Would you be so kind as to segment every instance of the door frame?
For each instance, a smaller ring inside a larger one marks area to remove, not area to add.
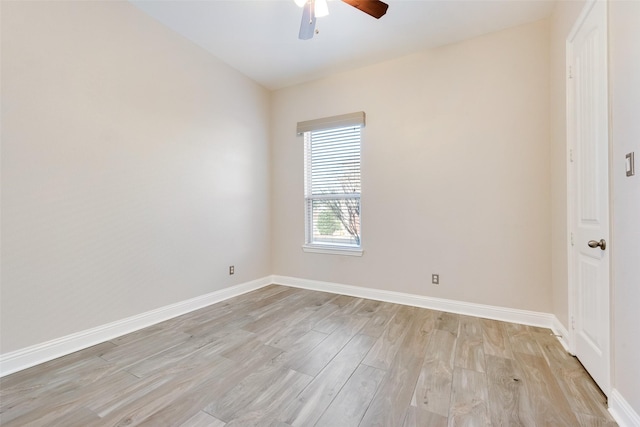
[[[566,101],[566,152],[567,166],[566,170],[567,186],[567,230],[569,235],[567,241],[568,314],[568,349],[572,355],[576,356],[576,345],[575,318],[577,307],[578,285],[577,287],[576,259],[577,255],[574,248],[576,202],[576,183],[573,162],[573,155],[576,146],[575,123],[575,109],[573,104],[574,94],[574,84],[570,81],[573,63],[573,47],[572,42],[581,26],[597,3],[605,2],[605,31],[608,35],[608,0],[587,0],[580,14],[574,23],[566,40],[565,57],[566,62],[565,73],[566,85],[565,89]],[[611,242],[607,242],[609,254],[609,278],[608,282],[609,306],[608,342],[606,360],[606,389],[601,390],[607,397],[611,391],[613,325],[611,301],[613,301],[612,289],[613,277],[612,259],[613,253]],[[610,117],[607,113],[607,149],[608,153],[607,172],[608,191],[607,206],[609,217],[607,226],[610,240],[612,235],[612,179],[611,175],[612,165],[612,149]],[[607,93],[606,97],[608,105],[610,103],[609,64],[609,52],[607,39],[606,66]]]

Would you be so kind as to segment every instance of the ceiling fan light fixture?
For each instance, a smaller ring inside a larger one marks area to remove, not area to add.
[[[328,15],[329,13],[328,7],[327,0],[315,0],[315,16],[318,17],[323,17]],[[298,1],[300,0],[295,0]]]
[[[314,34],[319,32],[316,28],[316,18],[325,16],[329,14],[327,0],[294,0],[296,4],[303,7],[302,19],[298,38],[302,40],[308,40],[312,38]],[[389,6],[381,0],[342,0],[342,1],[375,18],[378,19],[385,15]]]

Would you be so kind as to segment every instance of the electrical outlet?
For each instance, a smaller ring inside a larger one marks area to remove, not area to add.
[[[439,274],[432,274],[432,284],[434,284],[438,285],[439,283]]]
[[[229,275],[233,275],[235,271],[234,267],[233,265],[229,267]]]

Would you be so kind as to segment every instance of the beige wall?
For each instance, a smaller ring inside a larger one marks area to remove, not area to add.
[[[549,28],[546,20],[274,92],[272,100],[272,225],[273,271],[277,274],[500,306],[551,312],[550,229],[549,58]],[[303,142],[294,132],[298,121],[357,111],[367,112],[367,124],[363,134],[362,170],[363,254],[361,258],[303,252]],[[441,285],[430,285],[430,273],[441,273]]]
[[[640,124],[639,120],[640,100],[640,1],[612,1],[609,7],[611,131],[613,150],[611,162],[612,192],[613,205],[612,226],[613,313],[614,370],[613,375],[613,386],[632,407],[636,414],[640,414],[640,332],[638,309],[640,303]],[[636,164],[636,176],[626,177],[624,166],[625,153],[635,152]]]
[[[268,95],[267,91],[151,19],[127,2],[2,2],[2,353],[73,333],[270,274],[269,238]],[[235,263],[236,275],[229,278],[227,268]]]

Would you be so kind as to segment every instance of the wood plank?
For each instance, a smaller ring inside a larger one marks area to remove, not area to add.
[[[353,312],[353,310],[363,303],[363,299],[355,297],[346,295],[339,295],[333,302],[340,308],[342,313],[348,313]]]
[[[86,406],[99,415],[105,425],[122,425],[137,424],[156,411],[167,405],[170,401],[189,387],[192,379],[197,380],[197,376],[183,376],[183,382],[178,383],[174,376],[166,377],[156,377],[141,381],[132,386],[125,389],[122,394],[107,396],[107,400],[104,404],[98,397],[95,402],[91,402]]]
[[[208,414],[203,411],[199,411],[192,417],[180,425],[180,427],[224,427],[226,423]]]
[[[403,340],[403,344],[397,353],[382,383],[379,387],[373,399],[362,420],[362,426],[382,426],[386,427],[397,426],[402,426],[405,417],[405,413],[411,402],[425,354],[424,351],[431,334],[424,333],[423,326],[431,314],[426,310],[416,309],[411,323]]]
[[[300,319],[310,315],[313,311],[329,301],[335,299],[335,295],[322,292],[316,292],[309,294],[301,294],[288,297],[277,304],[273,304],[269,310],[259,315],[250,314],[255,320],[244,325],[243,329],[260,334],[266,334],[267,330],[275,328],[280,324],[286,325],[289,317],[294,316],[301,316]]]
[[[472,317],[459,315],[459,329],[456,346],[456,353],[454,362],[454,366],[466,369],[473,370],[480,372],[485,372],[485,358],[483,344],[483,331],[479,319]]]
[[[241,382],[249,375],[271,362],[274,356],[274,351],[280,351],[261,344],[258,349],[242,358],[241,363],[233,362],[223,358],[228,362],[215,363],[207,369],[199,368],[195,371],[201,373],[192,387],[178,394],[167,404],[148,414],[140,424],[152,427],[159,425],[178,425],[190,418],[194,413],[212,403],[217,401],[230,390]]]
[[[449,426],[492,426],[489,418],[488,399],[488,389],[486,375],[480,372],[461,368],[454,368],[451,401],[449,413]]]
[[[534,421],[531,417],[527,417],[527,411],[520,411],[523,407],[522,401],[526,398],[524,387],[523,374],[520,369],[520,365],[514,360],[487,354],[486,359],[489,402],[489,412],[491,421],[494,426],[517,426],[534,425]]]
[[[192,336],[181,331],[169,329],[150,336],[147,338],[143,338],[130,343],[122,344],[107,350],[100,355],[102,359],[119,364],[124,367],[163,351],[167,348],[179,345],[189,340]]]
[[[308,316],[301,319],[296,322],[292,322],[267,338],[259,335],[259,339],[265,342],[265,344],[285,350],[289,349],[298,339],[305,335],[315,327],[322,320],[332,315],[338,310],[338,306],[332,303],[331,299],[315,310]]]
[[[542,352],[535,339],[534,339],[528,326],[509,323],[505,324],[509,338],[509,341],[513,352],[517,352],[541,357],[543,356]]]
[[[287,424],[273,418],[265,418],[263,417],[258,419],[241,419],[233,420],[225,425],[225,427],[292,427]]]
[[[329,335],[313,330],[309,331],[290,346],[291,347],[274,358],[274,362],[280,363],[284,367],[291,368],[294,366],[298,366],[304,363],[303,360],[317,347],[326,339]]]
[[[596,417],[588,414],[576,413],[576,416],[581,427],[616,427],[619,425],[609,417],[605,418]]]
[[[380,337],[362,362],[370,366],[385,370],[389,368],[399,348],[402,344],[413,315],[416,311],[415,307],[403,306],[397,312],[391,320]]]
[[[80,407],[64,414],[63,416],[51,421],[47,421],[40,419],[35,423],[28,424],[33,427],[38,425],[54,427],[67,427],[71,425],[92,426],[97,426],[101,425],[101,419],[95,413],[84,407]]]
[[[439,321],[438,318],[439,314],[440,313],[434,310],[424,309],[419,309],[420,314],[423,320],[422,321],[421,330],[423,334],[430,334],[436,330],[436,326]]]
[[[363,300],[358,298],[344,295],[340,295],[331,301],[338,309],[333,316],[329,316],[320,321],[314,326],[314,330],[329,334],[345,324],[350,319],[352,314],[357,311],[358,307],[362,304]]]
[[[275,295],[284,292],[290,291],[293,288],[277,284],[271,284],[253,291],[237,296],[225,301],[234,304],[241,301],[255,301],[264,299]]]
[[[149,336],[156,331],[171,329],[183,330],[191,326],[214,320],[222,317],[234,311],[234,305],[227,300],[201,308],[195,311],[191,312],[186,316],[178,316],[167,320],[139,331],[114,339],[113,342],[119,345],[137,338]]]
[[[1,384],[0,412],[4,414],[24,404],[32,404],[34,399],[40,394],[58,394],[63,392],[67,389],[77,388],[92,382],[114,371],[114,365],[97,357],[78,358],[72,358],[67,366],[61,365],[48,372],[43,371],[40,377],[31,373],[25,375],[21,381],[7,381],[9,385]]]
[[[139,378],[147,377],[164,370],[170,369],[183,360],[193,357],[203,357],[204,354],[210,356],[224,352],[241,345],[252,339],[254,335],[249,332],[239,330],[222,338],[217,338],[210,336],[203,338],[192,338],[180,345],[171,347],[164,351],[155,354],[125,368],[126,371]]]
[[[301,426],[314,425],[356,369],[375,342],[375,338],[359,334],[352,338],[338,354],[315,378],[283,412],[282,421],[294,426]]]
[[[68,375],[63,377],[57,376],[53,381],[30,388],[17,391],[15,386],[11,394],[3,396],[2,401],[3,408],[0,416],[3,426],[11,421],[17,425],[24,425],[39,422],[47,423],[72,411],[83,402],[85,397],[89,394],[88,388],[94,384],[124,377],[128,380],[133,378],[129,375],[120,375],[120,367],[96,357],[92,357],[78,360],[62,370]],[[43,403],[39,399],[42,394],[52,396]],[[57,375],[63,373],[59,370]],[[123,383],[117,383],[121,387]]]
[[[252,373],[222,396],[204,408],[204,411],[223,421],[229,422],[235,419],[255,420],[260,418],[276,407],[281,400],[292,399],[312,381],[313,377],[271,363],[259,368],[256,372]]]
[[[47,391],[45,395],[51,395],[43,402],[41,396],[32,396],[32,398],[9,410],[0,414],[0,425],[9,426],[44,425],[60,424],[67,420],[76,418],[84,420],[87,415],[92,418],[91,414],[98,416],[94,412],[89,410],[85,411],[85,405],[98,398],[104,393],[117,392],[136,383],[137,379],[133,376],[123,371],[117,371],[98,378],[94,383],[82,386],[70,382],[64,387],[59,387],[53,390]]]
[[[299,331],[299,334],[304,334],[305,331],[301,331],[298,329],[301,325],[308,324],[307,319],[311,317],[319,307],[311,306],[306,306],[296,309],[295,307],[291,307],[292,311],[284,316],[280,314],[278,317],[264,323],[259,327],[253,328],[259,340],[269,345],[273,342],[280,342],[278,338],[288,334],[292,330]]]
[[[222,316],[213,318],[207,321],[199,322],[183,329],[185,333],[197,336],[203,336],[223,330],[228,329],[235,329],[253,321],[258,317],[265,315],[272,310],[276,310],[281,305],[290,298],[298,297],[302,297],[301,290],[293,288],[289,288],[284,291],[264,298],[255,300],[250,299],[250,295],[244,294],[244,298],[241,302],[234,305],[232,310]]]
[[[566,351],[564,349],[556,337],[549,333],[533,333],[532,336],[539,346],[542,351],[542,355],[545,359],[550,367],[554,368],[563,368],[569,370],[582,369],[582,366],[577,359]]]
[[[437,319],[435,326],[436,329],[444,330],[449,332],[457,336],[459,325],[459,317],[457,314],[444,312],[438,312],[436,319]]]
[[[291,370],[287,370],[286,375],[282,376],[259,395],[250,402],[247,407],[237,412],[233,418],[229,420],[227,426],[249,426],[260,425],[279,426],[288,425],[277,419],[282,414],[282,410],[286,403],[291,401],[308,385],[312,378],[306,375]]]
[[[424,361],[420,371],[412,401],[412,405],[423,411],[434,413],[447,418],[449,413],[454,364],[454,358],[456,343],[456,336],[450,332],[438,329],[433,331],[426,348]]]
[[[221,394],[248,374],[246,367],[218,355],[212,354],[210,349],[204,348],[197,352],[199,356],[180,361],[170,368],[147,378],[141,379],[131,387],[124,389],[121,393],[98,396],[86,405],[105,419],[105,425],[109,422],[140,423],[157,413],[170,418],[176,414],[180,416],[174,416],[175,424],[180,424],[204,406],[204,402],[198,402],[195,409],[188,404],[194,401],[193,395],[208,399],[208,394],[202,393],[202,389],[215,391]],[[260,364],[273,357],[273,353],[256,352],[252,355],[254,364]]]
[[[324,426],[328,427],[337,425],[344,426],[358,426],[377,390],[385,375],[385,371],[366,365],[360,365],[346,383],[324,413],[315,426],[320,427]]]
[[[246,312],[253,320],[252,324],[261,319],[266,318],[270,316],[274,313],[282,311],[284,308],[294,304],[297,306],[304,303],[307,298],[317,298],[324,295],[324,292],[317,295],[306,293],[300,289],[293,289],[262,300],[250,302],[250,309]]]
[[[521,402],[521,413],[528,412],[536,425],[579,425],[576,417],[548,365],[543,357],[516,352],[516,359],[522,366],[524,385],[527,395],[527,399]]]
[[[354,313],[355,315],[368,317],[370,318],[375,315],[376,312],[381,309],[384,305],[388,304],[381,301],[371,300],[363,300],[363,303],[359,305],[357,309]]]
[[[555,377],[574,412],[589,415],[598,418],[607,418],[608,416],[606,396],[602,392],[584,369],[573,369],[569,370],[561,368],[559,369],[554,369]]]
[[[131,387],[126,388],[120,393],[98,396],[86,405],[103,418],[103,425],[119,425],[138,424],[143,422],[148,418],[158,412],[162,413],[166,411],[176,412],[181,407],[174,402],[183,399],[188,399],[192,390],[197,389],[203,384],[213,383],[217,385],[231,372],[238,372],[243,370],[233,362],[219,356],[206,357],[181,362],[169,372],[163,372],[145,379],[141,379]],[[179,424],[197,411],[193,410],[185,418],[173,424]]]
[[[439,414],[436,414],[411,405],[407,410],[404,421],[403,427],[448,427],[448,418]]]
[[[565,351],[561,344],[550,332],[532,334],[538,343],[549,366],[570,404],[574,412],[605,419],[608,417],[607,404],[607,399],[576,358]]]
[[[220,353],[219,354],[226,358],[233,360],[242,365],[248,364],[252,364],[255,358],[256,353],[270,354],[272,359],[281,353],[283,351],[266,345],[254,337],[254,338],[240,343],[239,345],[234,345],[230,348]]]
[[[505,326],[505,322],[487,319],[480,319],[480,323],[483,331],[483,348],[485,355],[492,355],[507,358],[513,358],[513,354],[507,332]]]
[[[370,321],[366,324],[361,333],[375,337],[380,337],[393,317],[394,317],[401,307],[401,305],[388,303],[384,303],[382,307],[371,316]]]
[[[329,335],[316,350],[310,353],[299,362],[291,365],[291,368],[299,372],[312,376],[316,376],[340,351],[360,330],[368,320],[367,318],[354,316],[350,316],[348,321],[341,327]]]

